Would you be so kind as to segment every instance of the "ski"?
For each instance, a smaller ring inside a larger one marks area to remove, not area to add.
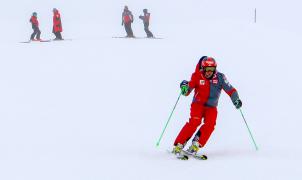
[[[172,154],[176,156],[177,159],[183,160],[187,160],[189,159],[189,155],[190,156],[198,160],[206,160],[209,158],[204,154],[193,154],[185,150],[182,150],[182,153],[178,154],[174,154],[172,151],[168,150],[167,151],[167,152]]]
[[[132,37],[120,36],[116,36],[111,38],[118,38],[131,39],[136,39],[136,37]]]
[[[51,40],[40,40],[42,41],[38,41],[41,42],[51,42]]]
[[[156,37],[149,37],[151,38],[145,37],[128,37],[122,36],[118,36],[116,37],[111,37],[114,38],[118,38],[131,39],[162,39],[164,38]]]
[[[171,150],[167,150],[167,152],[174,155],[174,157],[175,155],[177,159],[182,160],[188,160],[189,158],[189,156],[184,153],[185,152],[178,154],[174,154]]]
[[[207,156],[203,154],[199,154],[191,153],[185,150],[182,151],[188,156],[191,156],[196,159],[201,160],[206,160],[209,158]]]
[[[50,41],[53,41],[57,42],[62,41],[72,41],[72,39],[60,39],[62,40],[58,39],[54,39]]]
[[[21,43],[28,43],[43,42],[52,42],[67,41],[72,41],[72,39],[65,39],[59,40],[53,39],[49,39],[47,40],[38,40],[40,41],[36,40],[32,41],[32,40],[20,42]]]
[[[174,155],[174,157],[175,155],[177,159],[182,160],[188,160],[189,158],[189,156],[184,153],[185,152],[178,154],[174,154],[172,151],[168,150],[167,151],[167,152]]]
[[[24,41],[19,43],[26,43],[39,42],[51,42],[51,40],[44,40],[34,41],[30,40],[28,41]]]
[[[182,160],[188,160],[190,158],[188,156],[183,154],[184,155],[176,155],[176,158]]]
[[[151,38],[146,38],[149,39],[165,39],[161,37],[153,37]]]
[[[134,37],[137,39],[162,39],[164,38],[158,37]]]

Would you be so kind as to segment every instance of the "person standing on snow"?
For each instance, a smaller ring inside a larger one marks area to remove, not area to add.
[[[55,7],[53,10],[53,31],[52,31],[55,35],[56,36],[54,40],[63,40],[61,33],[62,32],[62,28],[61,17],[59,12]]]
[[[144,16],[140,15],[139,18],[143,20],[144,25],[144,29],[146,33],[148,38],[152,38],[154,37],[152,33],[149,29],[150,16],[150,12],[149,14],[147,9],[143,9]]]
[[[37,17],[37,13],[35,12],[34,11],[30,19],[30,23],[32,24],[33,33],[31,35],[30,40],[33,41],[38,41],[42,40],[40,38],[41,32],[39,28],[39,23]],[[36,40],[35,38],[36,35]]]
[[[128,8],[128,6],[126,6],[125,5],[124,10],[122,14],[122,26],[124,25],[127,35],[126,37],[130,37],[132,38],[134,37],[133,32],[131,26],[132,22],[133,24],[134,19],[132,13]]]
[[[215,128],[217,115],[217,106],[220,94],[222,89],[229,95],[233,103],[237,109],[241,108],[242,103],[236,90],[227,80],[224,74],[221,73],[216,70],[217,65],[215,59],[211,57],[204,56],[200,60],[196,67],[195,71],[192,75],[190,81],[183,80],[180,85],[182,95],[188,96],[194,88],[194,95],[193,100],[191,106],[190,119],[183,127],[176,138],[174,143],[174,147],[172,152],[177,155],[181,155],[184,153],[182,149],[183,149],[187,142],[192,136],[196,130],[199,125],[201,125],[202,119],[203,117],[203,124],[197,132],[193,138],[192,145],[188,148],[187,152],[190,154],[196,154],[200,148],[204,147]]]

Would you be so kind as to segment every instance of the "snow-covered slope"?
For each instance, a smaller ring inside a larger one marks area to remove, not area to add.
[[[152,179],[260,179],[301,179],[300,164],[302,146],[300,142],[301,132],[300,103],[302,99],[300,93],[302,89],[299,78],[301,30],[299,6],[301,2],[292,0],[285,3],[277,1],[254,1],[244,2],[233,0],[227,2],[221,1],[157,1],[144,2],[132,0],[127,2],[118,0],[113,2],[92,0],[76,2],[70,0],[62,1],[3,1],[0,15],[3,26],[0,30],[2,35],[0,61],[0,179],[11,180],[36,180],[129,179],[133,180]],[[171,149],[175,137],[189,117],[189,109],[192,96],[181,98],[159,148],[155,144],[179,94],[179,82],[184,79],[189,79],[199,58],[204,55],[214,56],[217,60],[219,70],[225,73],[232,85],[236,87],[243,102],[243,112],[259,146],[259,151],[255,151],[240,113],[233,106],[228,96],[223,93],[218,107],[219,111],[216,129],[203,151],[209,156],[209,161],[179,161],[167,153],[167,149]],[[23,44],[17,42],[28,40],[32,28],[28,22],[31,12],[37,11],[44,40],[52,38],[51,30],[52,11],[53,6],[61,10],[64,31],[63,36],[74,40],[59,42]],[[121,11],[126,3],[135,15],[133,29],[136,36],[144,37],[143,25],[138,18],[143,8],[148,8],[152,16],[150,28],[154,35],[165,39],[114,39],[110,37],[126,35],[121,24]],[[257,8],[257,24],[254,23],[254,8]]]

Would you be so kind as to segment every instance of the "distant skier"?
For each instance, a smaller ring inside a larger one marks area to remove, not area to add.
[[[40,38],[41,32],[39,28],[39,23],[37,17],[37,13],[35,12],[34,11],[30,19],[30,23],[32,24],[33,33],[31,35],[30,40],[33,41],[38,41],[42,40]],[[36,40],[35,38],[36,36]]]
[[[177,155],[181,156],[184,154],[183,149],[187,142],[192,136],[196,130],[199,125],[200,127],[203,117],[203,124],[197,132],[194,137],[192,141],[192,145],[188,148],[187,152],[190,154],[196,154],[199,149],[205,146],[210,136],[214,129],[216,124],[217,112],[217,106],[220,94],[222,89],[229,95],[234,105],[238,109],[243,105],[236,90],[227,80],[224,74],[221,73],[216,70],[217,65],[215,60],[211,57],[204,56],[200,60],[196,67],[195,72],[193,73],[190,81],[183,80],[180,85],[182,95],[188,96],[194,88],[194,95],[193,100],[191,106],[190,118],[188,122],[184,125],[177,137],[174,143],[174,148],[172,152]]]
[[[133,24],[134,19],[132,13],[128,8],[128,6],[126,6],[125,5],[124,10],[122,14],[122,25],[124,25],[127,35],[126,37],[130,37],[132,38],[134,37],[133,32],[131,26],[132,22]]]
[[[61,20],[61,16],[59,12],[55,7],[53,10],[53,31],[52,31],[56,37],[55,38],[54,40],[63,40],[61,33],[63,31],[62,26]]]
[[[152,33],[149,29],[150,15],[150,14],[147,9],[143,9],[144,16],[140,15],[139,18],[143,20],[144,25],[144,29],[146,33],[148,38],[152,38],[154,37]]]

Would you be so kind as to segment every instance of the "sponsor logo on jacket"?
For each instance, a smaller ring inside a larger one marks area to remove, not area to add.
[[[215,80],[212,80],[213,85],[214,84],[218,84],[218,80],[217,79],[213,79]]]

